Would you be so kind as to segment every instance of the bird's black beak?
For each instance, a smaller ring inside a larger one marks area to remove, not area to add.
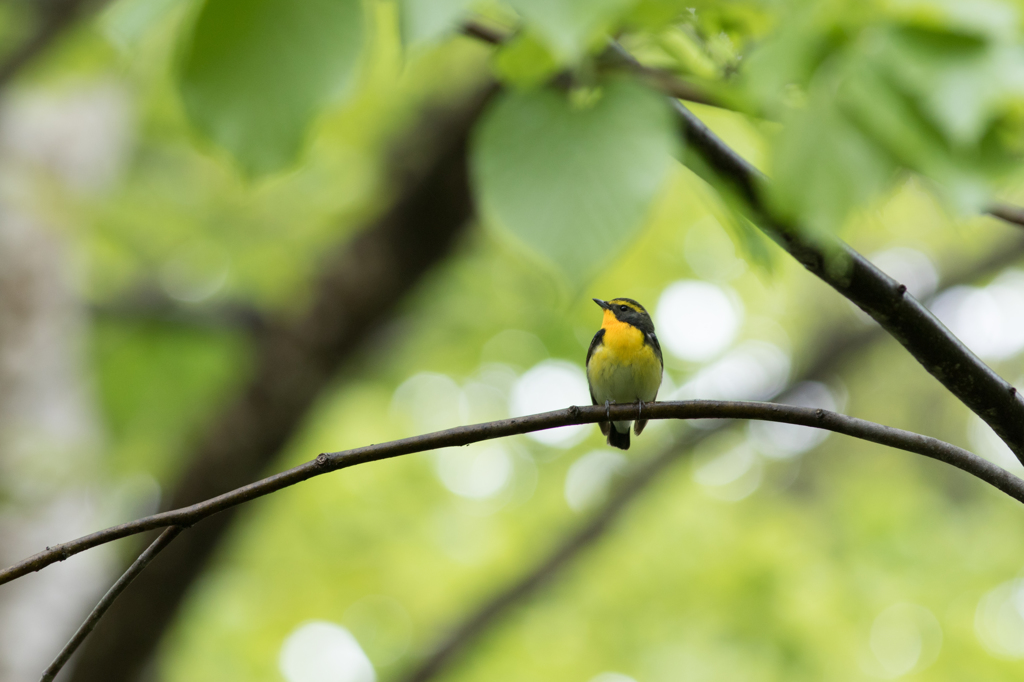
[[[603,309],[608,310],[609,308],[609,304],[605,301],[595,298],[593,299],[592,299],[595,303]]]

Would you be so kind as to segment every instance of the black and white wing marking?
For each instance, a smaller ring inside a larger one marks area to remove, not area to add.
[[[602,345],[605,333],[605,329],[601,328],[594,336],[588,349],[585,365],[588,367],[592,356],[596,349]],[[594,399],[592,387],[590,390],[592,400],[592,404],[597,404],[597,401]]]
[[[663,369],[664,365],[663,356],[661,347],[655,333],[652,331],[645,333],[645,343],[651,345]]]

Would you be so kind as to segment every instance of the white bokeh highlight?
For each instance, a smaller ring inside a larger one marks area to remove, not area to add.
[[[605,498],[614,476],[626,466],[627,460],[623,455],[609,450],[594,450],[577,459],[570,467],[567,473],[564,489],[565,500],[571,509],[578,512],[594,506]]]
[[[808,451],[825,441],[830,435],[830,431],[803,426],[764,421],[752,421],[749,426],[749,431],[752,442],[757,451],[767,458],[778,460],[788,459]],[[804,407],[820,408],[834,412],[841,411],[842,406],[827,386],[819,382],[802,382],[787,391],[779,401],[786,404]]]
[[[961,286],[953,287],[940,294],[931,305],[932,311],[961,341],[984,360],[993,361],[1008,359],[1024,350],[1024,271],[1010,270],[1003,273],[986,287]]]
[[[914,672],[921,671],[935,661],[942,646],[942,629],[935,616],[926,607],[906,602],[900,602],[887,607],[873,621],[869,635],[869,648],[872,655],[862,662],[862,666],[870,675],[884,679],[897,679]]]
[[[609,672],[603,672],[590,679],[589,682],[636,682],[635,679],[627,675],[621,673],[608,671]]]
[[[1018,476],[1024,476],[1024,467],[1006,443],[977,415],[971,414],[968,419],[967,432],[968,441],[974,453],[1003,468]]]
[[[915,249],[904,247],[894,247],[872,255],[868,259],[880,269],[898,282],[906,286],[909,293],[919,300],[927,297],[934,293],[939,283],[939,273],[929,257],[922,252]]]
[[[744,442],[720,454],[696,458],[693,476],[694,480],[703,487],[708,494],[718,499],[731,502],[737,502],[747,497],[757,490],[763,479],[763,465],[757,454],[748,442]]]
[[[715,400],[764,400],[772,397],[785,387],[790,369],[789,356],[776,345],[762,341],[746,341],[717,361],[704,368],[671,395],[672,400],[704,399]]]
[[[655,310],[655,320],[658,336],[664,349],[678,358],[693,362],[706,362],[716,357],[726,350],[735,339],[743,319],[743,309],[738,297],[724,288],[711,283],[693,280],[682,280],[669,285],[662,293]]]
[[[436,452],[435,466],[437,475],[446,488],[456,495],[470,499],[481,500],[491,498],[506,488],[512,477],[514,468],[512,457],[502,443],[495,441],[471,445],[466,448],[446,448]]]
[[[396,389],[392,399],[391,408],[392,417],[401,420],[408,420],[411,434],[421,434],[458,426],[461,422],[460,406],[461,398],[461,389],[455,381],[446,375],[428,372],[423,372],[410,377]]]
[[[980,600],[975,613],[975,632],[982,645],[992,654],[1001,658],[1016,659],[1024,658],[1024,580],[1018,579],[1003,583],[985,594]]]
[[[288,682],[376,682],[376,674],[373,666],[360,645],[347,629],[337,624],[325,621],[309,621],[298,626],[284,641],[279,656],[279,669]]]
[[[591,403],[586,375],[580,366],[561,360],[545,360],[524,373],[513,386],[510,397],[510,416],[520,416],[563,409],[571,405],[587,405]],[[530,438],[546,445],[563,448],[570,448],[585,438],[590,425],[575,425],[535,432],[526,435]]]

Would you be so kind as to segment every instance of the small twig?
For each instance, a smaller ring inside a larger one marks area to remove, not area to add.
[[[48,2],[36,2],[40,6],[39,24],[34,33],[10,53],[0,65],[0,90],[4,87],[25,67],[46,50],[53,42],[58,37],[81,17],[88,12],[106,3],[108,0],[52,0]]]
[[[589,424],[607,419],[605,406],[574,407],[522,417],[459,427],[419,436],[332,453],[323,453],[314,460],[196,504],[150,516],[106,529],[51,547],[0,572],[0,585],[96,546],[153,529],[175,525],[188,526],[216,513],[334,470],[409,454],[572,425]],[[1019,501],[1024,502],[1024,480],[966,450],[937,439],[824,410],[771,403],[695,400],[691,401],[650,403],[647,408],[647,419],[736,419],[768,421],[800,425],[827,430],[918,454],[950,464],[979,478]],[[634,419],[634,405],[622,404],[610,406],[611,419],[624,421]]]
[[[148,564],[184,529],[180,526],[170,526],[164,530],[154,542],[141,554],[104,595],[58,655],[42,675],[41,682],[52,682],[71,657],[84,641],[116,599]]]
[[[500,29],[489,26],[474,20],[469,20],[464,23],[461,28],[461,32],[467,36],[475,38],[493,45],[498,45],[503,43],[512,36]]]
[[[613,50],[607,50],[599,59],[609,66],[626,68],[654,89],[678,99],[721,107],[722,103],[697,86],[682,80],[670,72],[662,69],[652,68],[635,61],[627,61],[619,59]],[[505,32],[500,29],[485,25],[477,21],[471,20],[463,24],[461,30],[463,34],[493,45],[500,45],[511,39],[511,34]]]
[[[999,202],[987,209],[987,213],[1004,221],[1020,226],[1024,226],[1024,208],[1006,203]]]

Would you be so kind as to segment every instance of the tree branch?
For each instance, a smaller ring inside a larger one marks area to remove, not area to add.
[[[605,502],[590,518],[560,541],[550,553],[509,584],[500,588],[450,630],[436,646],[408,672],[398,678],[400,682],[428,682],[494,625],[514,606],[554,579],[586,549],[599,540],[630,505],[644,493],[660,474],[720,429],[712,428],[691,431],[645,460],[631,464]],[[793,378],[790,383],[828,379],[850,357],[887,337],[882,328],[858,326],[854,329],[831,326],[813,337],[819,340],[799,376]],[[972,282],[992,271],[1011,265],[1024,255],[1024,238],[1017,236],[1001,243],[985,258],[944,278],[947,288]]]
[[[604,67],[624,67],[651,87],[675,98],[693,102],[726,108],[724,104],[704,89],[696,85],[681,79],[669,71],[647,66],[635,61],[627,63],[620,59],[607,59],[608,56],[615,57],[614,53],[606,53],[602,55]],[[508,41],[513,36],[503,29],[492,27],[475,20],[468,20],[461,27],[461,32],[465,35],[493,45],[500,45]],[[569,72],[564,72],[555,77],[554,81],[559,82],[570,76]]]
[[[99,531],[52,547],[0,572],[0,585],[93,547],[154,529],[172,526],[190,526],[212,515],[323,474],[357,465],[440,448],[464,446],[473,443],[570,425],[588,424],[609,419],[604,406],[572,406],[561,410],[461,427],[333,453],[323,453],[314,460],[196,504],[157,514]],[[695,400],[644,404],[644,419],[735,419],[769,421],[799,425],[826,430],[918,454],[947,463],[979,478],[1019,501],[1024,502],[1024,480],[961,448],[937,439],[820,409],[760,402]],[[612,421],[637,419],[637,405],[610,405]]]
[[[41,682],[52,682],[67,662],[83,642],[115,600],[155,557],[162,550],[184,529],[180,526],[169,526],[157,538],[131,565],[100,600],[66,645],[42,675]]]
[[[746,203],[755,224],[807,269],[866,312],[909,351],[921,365],[994,430],[1024,463],[1024,403],[1014,387],[992,370],[958,339],[925,307],[906,291],[906,287],[892,279],[855,250],[838,239],[821,236],[816,243],[796,227],[777,218],[761,199],[768,182],[763,175],[726,144],[678,100],[670,99],[689,147],[695,151],[709,167],[713,177],[704,179],[732,187]],[[637,63],[633,57],[615,42],[609,46],[624,62]]]
[[[841,241],[822,236],[815,242],[796,227],[776,217],[761,198],[768,179],[726,144],[676,98],[672,96],[671,101],[689,148],[695,150],[707,166],[702,175],[713,185],[731,187],[745,202],[754,223],[801,264],[867,313],[908,350],[919,363],[963,403],[986,422],[1024,463],[1024,403],[1015,388],[990,368],[957,338],[924,306],[906,291],[906,287],[892,279],[855,250]],[[614,41],[609,41],[607,55],[640,75],[648,69]],[[1024,218],[1024,213],[997,209],[992,214],[1011,222]],[[503,40],[496,32],[486,35],[468,32],[490,42]]]

